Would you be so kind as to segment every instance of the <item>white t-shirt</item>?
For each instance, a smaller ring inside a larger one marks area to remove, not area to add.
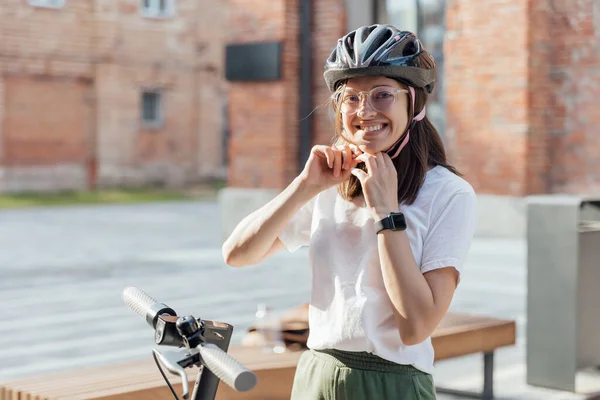
[[[290,221],[279,237],[289,251],[295,251],[302,246],[309,246],[309,259],[312,271],[312,291],[309,309],[309,322],[310,332],[307,344],[311,349],[332,349],[369,352],[396,363],[411,365],[427,373],[433,373],[434,352],[430,338],[416,345],[406,346],[402,343],[393,313],[393,306],[384,286],[378,251],[377,237],[371,213],[338,195],[336,186],[320,193],[304,206]],[[474,234],[477,214],[476,196],[470,184],[440,165],[427,172],[425,180],[416,200],[412,205],[400,205],[400,211],[404,213],[408,225],[407,233],[414,258],[423,273],[442,267],[455,267],[460,274]]]

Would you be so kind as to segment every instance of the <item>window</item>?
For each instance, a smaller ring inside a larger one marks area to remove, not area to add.
[[[162,124],[162,96],[160,91],[143,91],[141,101],[141,120],[142,124],[146,127],[159,128]]]
[[[65,3],[66,0],[29,0],[29,4],[33,6],[39,7],[52,8],[60,8],[64,7]]]
[[[169,17],[174,14],[174,0],[141,0],[142,14],[147,17],[162,18]]]

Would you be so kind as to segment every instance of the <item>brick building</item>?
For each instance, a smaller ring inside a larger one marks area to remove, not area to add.
[[[600,137],[597,133],[600,114],[596,99],[600,88],[597,70],[600,64],[600,9],[596,0],[583,0],[572,2],[509,0],[494,0],[492,10],[487,2],[468,0],[380,0],[364,1],[325,0],[313,1],[312,42],[312,105],[316,107],[328,99],[322,77],[322,65],[338,37],[355,26],[375,22],[389,22],[417,31],[436,57],[440,71],[437,87],[429,113],[443,135],[452,159],[470,178],[481,193],[520,196],[536,193],[587,191],[600,189]],[[267,107],[270,135],[247,134],[236,127],[252,118],[244,112],[255,114],[258,110],[237,108],[236,99],[246,100],[265,88],[281,88],[280,96],[289,102],[297,96],[299,76],[297,39],[298,23],[298,1],[275,1],[262,9],[256,1],[231,1],[238,14],[232,17],[239,20],[248,18],[249,8],[257,19],[264,18],[267,27],[281,25],[285,30],[256,29],[256,24],[238,25],[238,35],[249,41],[262,40],[265,36],[283,41],[288,52],[283,55],[284,70],[282,82],[238,84],[232,85],[232,107],[237,111],[232,117],[232,157],[252,157],[252,152],[246,150],[245,137],[256,146],[259,139],[272,144],[279,135],[292,143],[297,141],[299,113],[286,114],[275,109],[283,103]],[[312,118],[312,143],[327,143],[333,133],[326,108],[318,111]],[[265,153],[255,165],[255,169],[265,162],[265,169],[272,178],[263,185],[277,187],[289,180],[290,176],[274,178],[273,162],[282,161]],[[246,172],[246,163],[238,170],[234,162],[230,177],[234,185],[249,186],[261,180],[253,177],[258,171]],[[297,149],[287,148],[286,160],[296,157]],[[265,123],[261,121],[259,130],[264,131]],[[244,132],[252,128],[244,123]],[[235,35],[229,41],[239,41]]]
[[[385,21],[417,32],[438,61],[438,83],[427,110],[442,134],[450,157],[484,199],[503,200],[507,212],[523,213],[520,199],[532,193],[597,192],[600,188],[600,173],[597,98],[600,91],[600,8],[597,0],[560,1],[544,0],[375,0],[231,0],[215,2],[207,0],[121,0],[113,3],[94,0],[4,0],[0,5],[0,191],[162,182],[181,184],[222,173],[227,158],[228,183],[233,188],[280,190],[297,174],[312,144],[329,143],[333,132],[322,74],[323,63],[338,37],[356,26]],[[281,48],[278,78],[270,81],[226,81],[226,45],[277,42]],[[225,153],[222,145],[226,131],[231,133]]]
[[[313,108],[325,103],[328,95],[322,76],[323,64],[338,37],[356,26],[378,22],[388,22],[417,32],[438,62],[438,83],[427,112],[442,134],[450,159],[473,185],[481,198],[482,230],[522,234],[524,230],[525,196],[543,193],[600,193],[600,107],[597,100],[600,94],[600,3],[596,0],[561,1],[545,0],[291,0],[256,1],[232,0],[234,33],[228,43],[273,40],[284,42],[282,79],[275,82],[230,82],[231,105],[230,112],[231,129],[229,183],[236,188],[232,193],[244,200],[236,201],[224,194],[224,201],[242,207],[252,198],[252,191],[272,188],[271,195],[291,180],[298,172],[310,144],[329,143],[333,129],[327,107],[320,108],[306,121],[301,119]],[[299,48],[298,32],[309,39],[310,61]],[[311,8],[308,24],[303,24],[302,6]],[[308,101],[301,88],[307,86],[311,88]]]
[[[222,66],[224,10],[210,0],[129,0],[109,1],[87,0],[3,0],[0,4],[0,191],[79,189],[116,185],[165,184],[179,185],[222,174],[223,168],[222,136],[224,109]]]

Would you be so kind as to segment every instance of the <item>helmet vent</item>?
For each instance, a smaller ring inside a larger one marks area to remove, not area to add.
[[[370,57],[374,53],[381,49],[384,44],[389,41],[393,34],[390,30],[386,30],[380,34],[376,37],[374,39],[370,44],[364,57],[366,59]]]
[[[419,54],[421,50],[420,44],[416,38],[411,39],[413,40],[401,41],[397,41],[392,45],[393,47],[389,54],[390,58],[397,58],[415,56]]]
[[[343,45],[346,50],[346,51],[353,61],[355,61],[354,58],[354,48],[355,32],[352,32],[347,36],[345,41],[344,41]]]
[[[405,56],[409,56],[417,54],[419,51],[419,47],[420,47],[417,42],[416,39],[414,39],[407,42],[403,49],[402,55]]]

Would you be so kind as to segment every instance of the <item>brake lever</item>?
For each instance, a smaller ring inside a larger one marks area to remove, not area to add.
[[[179,375],[182,381],[183,399],[187,399],[189,395],[189,388],[188,377],[185,368],[196,363],[199,357],[198,352],[190,351],[186,349],[178,350],[170,350],[163,353],[153,348],[153,352],[159,362],[170,372],[175,375]]]

